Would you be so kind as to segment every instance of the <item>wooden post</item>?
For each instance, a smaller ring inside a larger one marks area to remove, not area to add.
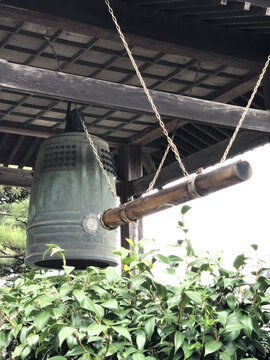
[[[131,200],[129,187],[130,181],[135,180],[143,176],[142,163],[142,155],[141,146],[135,145],[123,145],[119,150],[118,163],[118,167],[117,171],[119,179],[123,181],[122,194],[121,192],[120,197],[121,205]],[[133,240],[136,238],[140,239],[143,235],[142,220],[138,220],[137,223],[129,223],[121,225],[121,246],[129,249],[129,243],[124,239],[129,238]]]

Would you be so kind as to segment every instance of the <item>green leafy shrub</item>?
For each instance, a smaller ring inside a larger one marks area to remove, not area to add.
[[[220,257],[196,257],[190,241],[186,238],[187,230],[183,219],[178,225],[185,236],[184,240],[175,244],[173,250],[180,250],[179,255],[166,256],[154,250],[141,255],[141,250],[149,240],[143,239],[135,246],[128,240],[132,247],[132,252],[122,248],[115,252],[122,257],[123,272],[120,276],[114,268],[100,270],[91,266],[84,272],[75,272],[73,268],[66,265],[64,251],[53,244],[49,249],[63,258],[64,275],[50,276],[42,271],[34,271],[17,280],[12,288],[3,288],[0,296],[2,321],[0,336],[0,349],[3,359],[86,360],[124,359],[129,360],[197,360],[202,359],[215,360],[270,359],[270,296],[269,292],[270,282],[265,275],[267,269],[260,266],[255,270],[251,269],[246,281],[247,267],[251,260],[240,254],[234,262],[235,272],[222,269]],[[153,277],[152,271],[157,261],[165,264],[167,273],[176,278],[182,277],[174,286],[162,284]],[[205,284],[205,275],[209,277]],[[185,206],[182,213],[188,210]]]

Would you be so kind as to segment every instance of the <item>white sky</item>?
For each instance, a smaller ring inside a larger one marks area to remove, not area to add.
[[[220,191],[203,198],[197,199],[188,203],[192,208],[186,215],[189,230],[189,237],[196,252],[205,251],[209,251],[214,255],[218,250],[222,250],[224,254],[224,265],[231,266],[236,256],[250,249],[250,244],[259,244],[260,255],[265,256],[269,264],[270,253],[270,145],[265,145],[236,158],[239,159],[248,160],[251,164],[253,171],[251,179],[243,183]],[[181,205],[155,214],[144,219],[144,237],[155,238],[161,250],[167,253],[171,253],[174,248],[166,249],[166,244],[173,243],[173,241],[183,237],[177,228],[177,223],[180,218],[180,210],[183,205]]]

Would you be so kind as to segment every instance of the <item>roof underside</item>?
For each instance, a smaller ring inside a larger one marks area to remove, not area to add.
[[[123,30],[130,34],[133,30],[125,29],[125,20],[119,8],[137,10],[137,14],[153,14],[153,18],[160,16],[164,22],[172,16],[181,24],[190,24],[190,30],[198,43],[206,41],[204,33],[198,33],[199,28],[211,30],[216,43],[223,41],[225,52],[228,46],[223,37],[219,39],[219,34],[228,34],[227,40],[233,35],[243,37],[243,43],[248,40],[252,41],[247,48],[251,55],[250,62],[242,58],[237,62],[237,51],[224,57],[218,48],[219,55],[213,56],[209,48],[201,50],[196,43],[191,52],[187,49],[181,53],[180,49],[169,51],[161,46],[160,51],[157,45],[151,47],[147,41],[156,36],[148,33],[140,34],[145,25],[137,22],[137,34],[143,41],[129,41],[134,56],[149,89],[209,100],[245,106],[258,74],[269,49],[268,37],[270,32],[270,11],[262,0],[252,0],[249,7],[247,2],[231,0],[173,0],[126,0],[124,1],[112,1],[112,5],[119,4],[117,15],[120,23],[124,23]],[[62,72],[129,85],[140,86],[139,82],[121,42],[117,38],[116,34],[110,37],[104,23],[94,24],[104,30],[104,35],[101,30],[98,37],[96,31],[85,31],[85,24],[80,28],[78,19],[70,19],[71,23],[76,20],[78,25],[73,27],[77,31],[70,31],[65,20],[61,28],[58,11],[52,7],[50,16],[43,9],[40,1],[20,1],[28,9],[28,13],[17,9],[23,7],[19,1],[1,1],[0,18],[0,58],[9,62],[58,71],[58,62]],[[21,168],[34,166],[39,146],[43,138],[42,133],[58,134],[64,130],[67,102],[58,99],[10,90],[0,89],[0,162],[5,166],[16,165]],[[119,147],[125,144],[134,143],[142,145],[146,160],[144,166],[145,173],[151,173],[159,163],[167,146],[167,141],[161,133],[150,136],[157,127],[157,121],[152,114],[132,111],[124,111],[96,105],[78,103],[90,132],[108,141],[116,157]],[[170,133],[177,127],[174,140],[183,159],[228,139],[232,134],[233,128],[188,122],[171,126],[172,119],[164,117],[164,122],[169,124]],[[264,95],[260,87],[251,107],[257,109],[265,110]],[[161,37],[161,41],[171,43],[171,37],[190,37],[188,33],[171,34],[168,28],[165,40]],[[165,166],[175,161],[174,155],[169,153]],[[85,1],[76,1],[76,11],[85,5]],[[39,11],[39,18],[30,13],[29,9],[33,11]],[[108,15],[104,6],[104,17],[109,21]],[[56,21],[50,17],[54,14],[58,17]],[[260,55],[256,49],[260,45]],[[100,15],[96,13],[97,23]]]

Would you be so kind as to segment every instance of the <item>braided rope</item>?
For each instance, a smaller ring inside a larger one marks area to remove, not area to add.
[[[270,56],[269,54],[267,61],[266,61],[261,73],[255,86],[248,102],[245,108],[236,128],[222,157],[219,163],[223,163],[227,158],[229,152],[233,144],[241,126],[245,118],[253,100],[255,96],[263,78],[268,67],[270,62]]]
[[[93,141],[91,136],[89,132],[83,119],[81,117],[81,122],[85,132],[88,140],[93,151],[101,169],[105,178],[109,188],[114,198],[117,199],[117,195],[115,191],[114,190],[113,186],[106,171],[96,148]]]
[[[180,155],[177,148],[173,142],[167,131],[159,113],[147,88],[143,78],[131,52],[129,47],[125,39],[125,37],[121,29],[115,16],[112,8],[111,8],[109,0],[105,0],[105,4],[107,5],[108,9],[120,37],[129,57],[131,62],[138,77],[145,93],[150,104],[160,125],[167,140],[175,155],[176,159],[177,160],[182,171],[185,176],[188,177],[189,175],[185,168],[184,164],[182,163]]]

